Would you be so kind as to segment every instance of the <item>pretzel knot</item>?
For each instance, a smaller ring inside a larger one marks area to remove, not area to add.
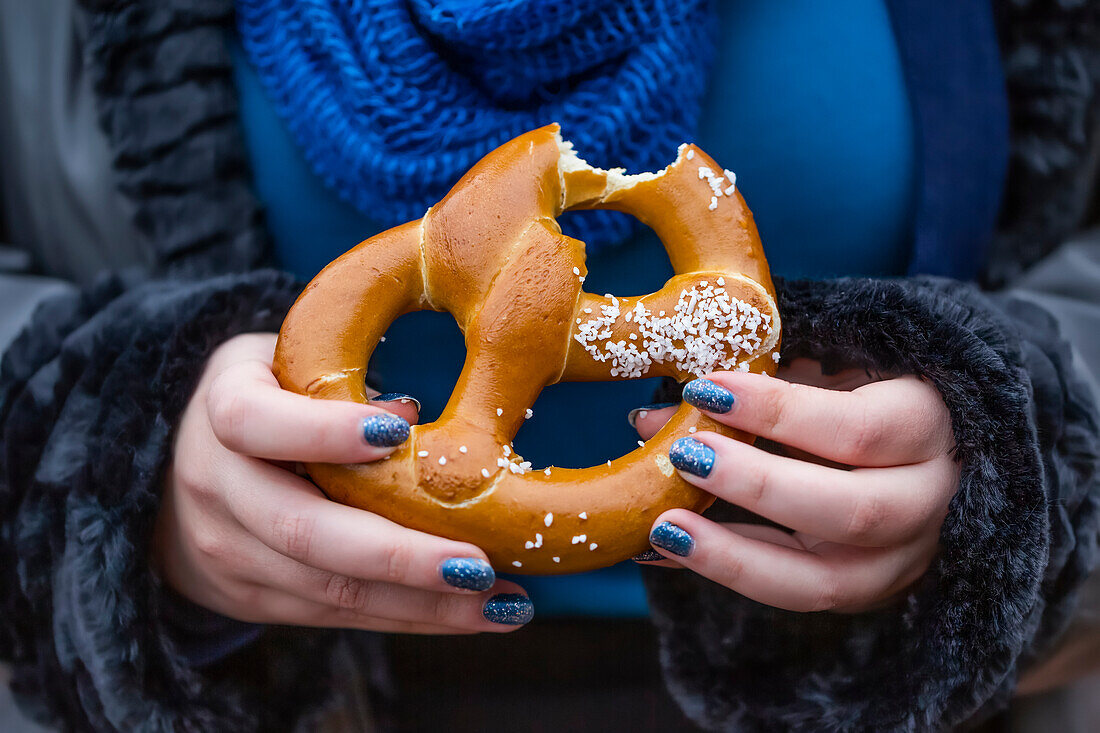
[[[675,506],[701,511],[714,499],[680,479],[667,459],[670,443],[696,429],[753,439],[714,422],[685,403],[649,443],[607,464],[583,469],[535,468],[513,452],[511,442],[543,387],[558,382],[669,376],[682,382],[720,368],[774,373],[781,329],[774,290],[753,219],[729,174],[694,145],[681,145],[677,159],[661,172],[627,175],[620,169],[600,170],[580,159],[552,124],[517,137],[481,159],[425,217],[371,237],[330,264],[309,284],[283,322],[273,368],[283,388],[317,398],[366,401],[364,378],[367,361],[390,323],[408,311],[430,309],[452,313],[465,336],[467,358],[453,393],[438,421],[413,427],[410,439],[386,460],[360,465],[310,464],[310,475],[331,499],[378,513],[402,525],[479,545],[498,568],[537,574],[575,572],[610,565],[648,548],[648,528],[659,514]],[[636,298],[585,293],[585,243],[563,235],[555,219],[563,210],[611,208],[634,215],[658,233],[676,273],[659,292]]]

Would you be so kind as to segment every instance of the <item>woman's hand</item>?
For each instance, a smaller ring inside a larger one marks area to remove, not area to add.
[[[332,502],[293,469],[297,462],[364,462],[382,459],[408,437],[408,424],[418,417],[414,400],[398,399],[369,405],[312,399],[281,390],[270,369],[276,337],[271,333],[239,336],[223,344],[211,357],[180,424],[154,537],[153,560],[170,586],[192,601],[229,617],[252,622],[366,629],[391,632],[448,634],[509,630],[531,619],[532,605],[517,585],[498,580],[480,548],[407,529],[374,514]]]
[[[913,376],[874,382],[841,392],[857,371],[827,379],[814,362],[801,361],[779,378],[722,371],[687,384],[683,398],[719,422],[789,447],[788,455],[777,455],[708,431],[674,442],[669,457],[687,482],[791,530],[748,524],[718,524],[682,508],[666,512],[657,519],[649,537],[655,549],[668,560],[656,564],[684,566],[756,601],[789,610],[857,612],[872,609],[890,601],[923,575],[936,553],[941,526],[958,484],[958,468],[951,456],[954,440],[947,409],[934,386]],[[644,438],[652,436],[671,415],[672,407],[638,413],[634,423]],[[830,384],[829,389],[794,381]],[[810,379],[812,364],[818,378]]]

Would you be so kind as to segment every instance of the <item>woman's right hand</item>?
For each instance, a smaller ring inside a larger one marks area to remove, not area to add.
[[[353,463],[380,460],[407,437],[407,423],[416,421],[417,412],[412,400],[369,404],[316,400],[282,390],[271,372],[275,334],[249,334],[230,339],[212,354],[179,427],[154,533],[153,562],[171,588],[201,606],[239,620],[261,623],[370,629],[383,632],[453,634],[511,630],[531,619],[533,608],[519,586],[496,578],[484,552],[475,546],[407,529],[377,515],[330,501],[312,484],[292,471],[297,462]]]

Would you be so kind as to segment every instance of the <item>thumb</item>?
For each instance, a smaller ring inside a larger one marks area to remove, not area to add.
[[[628,421],[636,429],[643,440],[648,440],[659,431],[675,412],[678,407],[678,403],[661,403],[634,408],[628,415]]]

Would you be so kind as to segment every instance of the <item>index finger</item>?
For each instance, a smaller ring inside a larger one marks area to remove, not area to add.
[[[207,394],[207,412],[212,430],[220,443],[230,450],[247,456],[284,461],[336,463],[359,463],[377,460],[387,455],[409,436],[409,420],[396,412],[401,410],[415,421],[415,406],[396,399],[390,412],[378,406],[346,401],[315,399],[281,389],[268,364],[258,359],[234,363],[214,379]]]
[[[870,383],[851,391],[840,391],[793,383],[759,374],[728,372],[717,372],[687,384],[683,399],[725,425],[796,448],[829,460],[853,466],[880,467],[912,464],[933,458],[949,449],[953,438],[949,415],[937,390],[926,381],[910,376]]]

